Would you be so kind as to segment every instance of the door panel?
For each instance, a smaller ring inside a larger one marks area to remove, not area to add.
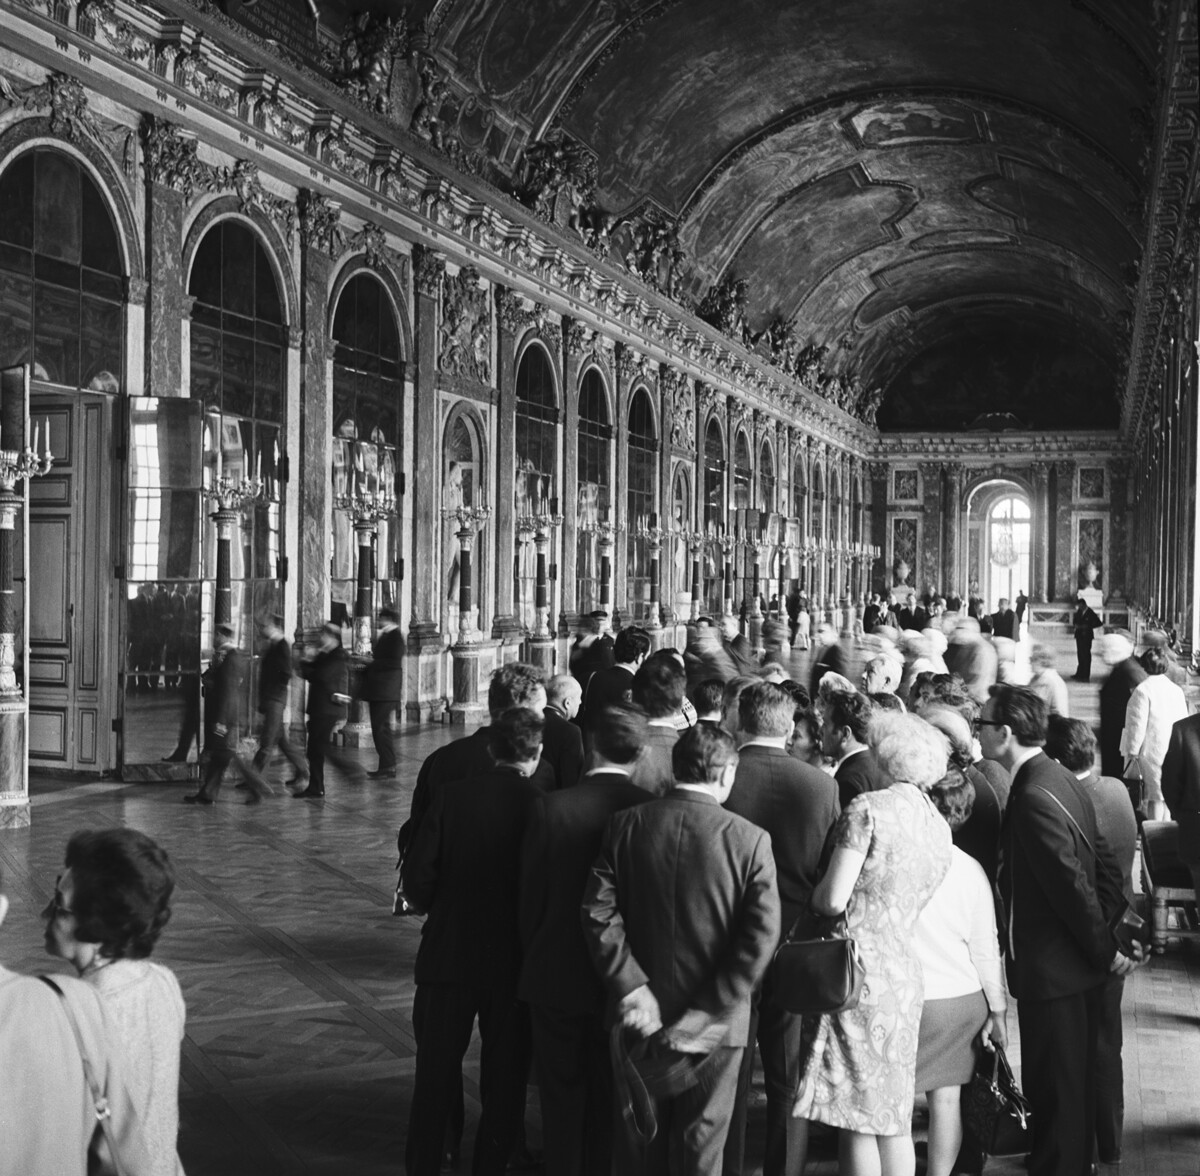
[[[31,399],[31,415],[49,434],[55,458],[51,473],[30,482],[29,551],[29,758],[73,770],[100,771],[115,767],[115,743],[111,735],[115,701],[113,594],[110,512],[112,403],[110,398],[84,393],[69,396],[35,392]]]

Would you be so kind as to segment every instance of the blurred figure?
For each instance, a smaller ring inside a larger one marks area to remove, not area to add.
[[[700,617],[690,629],[688,643],[685,652],[685,664],[688,688],[692,688],[707,679],[716,678],[727,681],[736,676],[738,672],[722,641],[721,634],[709,618]]]
[[[594,610],[582,625],[572,644],[569,656],[569,670],[578,680],[582,690],[586,693],[592,675],[598,671],[612,667],[617,659],[614,640],[603,631],[609,616],[604,610]]]
[[[404,642],[399,627],[399,615],[394,608],[384,607],[380,612],[380,623],[373,647],[373,657],[364,669],[361,696],[368,704],[373,743],[378,756],[378,767],[367,775],[372,779],[396,779],[396,757],[392,722],[394,715],[403,695],[403,676]]]
[[[1109,672],[1100,688],[1100,750],[1102,775],[1125,779],[1133,808],[1141,810],[1141,782],[1127,778],[1121,746],[1128,703],[1133,691],[1146,677],[1146,671],[1134,656],[1133,636],[1126,629],[1113,629],[1100,638],[1099,653]]]
[[[847,653],[840,642],[838,632],[834,625],[826,621],[821,624],[818,631],[817,648],[812,668],[810,686],[810,696],[816,696],[822,678],[827,673],[835,673],[845,677],[849,674],[849,661]]]
[[[1143,654],[1139,661],[1148,676],[1132,692],[1127,710],[1121,748],[1126,760],[1125,776],[1139,776],[1144,787],[1143,813],[1147,820],[1168,819],[1161,789],[1161,770],[1173,725],[1188,715],[1186,699],[1181,689],[1167,677],[1167,653],[1161,648],[1149,648]]]
[[[347,716],[348,692],[348,660],[342,643],[340,626],[330,622],[321,627],[317,647],[307,652],[300,671],[308,683],[307,713],[308,717],[307,753],[309,766],[309,780],[306,788],[293,794],[298,799],[322,799],[325,795],[325,764],[328,759],[339,767],[351,784],[365,781],[365,774],[360,766],[333,743],[334,732],[344,723]]]
[[[1055,668],[1055,655],[1053,650],[1045,644],[1035,642],[1030,652],[1030,662],[1032,670],[1029,686],[1046,704],[1049,712],[1059,714],[1065,717],[1069,716],[1068,692],[1064,681]]]
[[[681,711],[686,679],[683,669],[672,659],[660,659],[651,657],[638,671],[633,680],[632,700],[645,714],[648,720],[645,749],[633,772],[633,783],[656,796],[664,796],[673,786],[672,753],[679,736],[676,720]]]
[[[259,669],[258,708],[262,715],[258,750],[253,759],[253,768],[260,773],[277,745],[292,766],[294,775],[289,784],[306,783],[308,776],[308,763],[289,739],[283,717],[293,672],[291,647],[284,636],[281,616],[273,614],[264,619],[260,627],[260,634],[264,642]]]
[[[1017,641],[1003,638],[993,638],[991,642],[997,658],[997,682],[1008,684],[1021,684],[1018,680],[1018,672],[1016,663],[1017,647]]]
[[[1077,669],[1073,679],[1080,682],[1089,682],[1092,662],[1092,648],[1095,631],[1103,626],[1101,618],[1084,599],[1079,598],[1072,621],[1074,637],[1077,651]]]
[[[986,701],[990,686],[995,683],[997,676],[997,658],[994,650],[988,641],[983,638],[978,621],[968,617],[961,621],[955,630],[944,658],[948,672],[959,675],[969,694],[982,706]]]
[[[614,662],[606,668],[595,670],[583,690],[583,699],[580,716],[586,743],[592,715],[597,715],[609,705],[629,700],[634,675],[651,652],[652,644],[648,631],[636,626],[628,626],[618,633],[613,644]]]

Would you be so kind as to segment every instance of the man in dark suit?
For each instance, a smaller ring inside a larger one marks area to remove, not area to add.
[[[651,651],[652,642],[647,631],[637,626],[629,626],[618,632],[614,642],[615,663],[609,667],[595,672],[584,690],[581,718],[586,739],[591,716],[600,714],[608,705],[628,700],[632,686],[633,677]]]
[[[1015,616],[1018,636],[1019,638],[1020,626],[1024,623],[1024,619],[1028,604],[1028,598],[1023,588],[1018,593],[1015,605]]]
[[[234,642],[234,631],[231,625],[223,623],[216,626],[214,656],[204,676],[205,688],[205,748],[208,760],[199,792],[183,797],[186,804],[212,805],[218,797],[225,771],[232,763],[242,776],[250,790],[247,804],[257,803],[272,790],[260,774],[237,754],[239,706],[244,675],[244,661]]]
[[[396,779],[396,757],[392,727],[392,718],[402,696],[402,675],[404,651],[403,638],[399,628],[399,614],[392,608],[383,608],[380,613],[380,627],[374,644],[372,661],[364,668],[361,698],[368,703],[373,742],[379,758],[377,769],[367,774],[373,779]]]
[[[592,865],[600,851],[604,831],[613,813],[650,800],[649,794],[632,784],[629,776],[645,742],[646,718],[628,703],[610,705],[598,716],[594,727],[593,766],[576,787],[545,795],[534,808],[523,846],[520,925],[524,957],[518,994],[531,1008],[533,1053],[541,1101],[546,1170],[554,1176],[610,1176],[612,1168],[612,1078],[604,1020],[604,992],[590,959],[580,920],[580,905]]]
[[[818,693],[820,682],[826,673],[835,673],[845,677],[848,670],[848,659],[839,639],[837,630],[830,622],[823,622],[818,631],[817,640],[819,644],[812,667],[810,683],[810,696],[815,699]]]
[[[1126,629],[1112,629],[1102,636],[1099,655],[1111,671],[1100,686],[1100,739],[1101,775],[1123,778],[1125,770],[1125,759],[1120,747],[1129,700],[1134,690],[1147,676],[1147,672],[1135,656],[1133,636]],[[1135,810],[1140,805],[1140,781],[1134,781],[1132,790],[1138,794],[1133,798]]]
[[[307,762],[290,740],[283,720],[283,716],[293,672],[291,648],[284,635],[281,617],[275,613],[263,620],[260,632],[265,643],[259,669],[258,708],[263,717],[260,732],[259,748],[253,759],[254,770],[261,772],[269,755],[277,745],[293,767],[295,774],[289,784],[306,783],[308,776]]]
[[[654,1101],[659,1130],[653,1141],[644,1145],[621,1123],[615,1143],[615,1171],[634,1176],[684,1171],[700,1176],[720,1173],[741,1057],[748,1040],[751,994],[766,970],[780,935],[780,910],[770,835],[721,807],[731,791],[738,761],[731,736],[718,729],[698,725],[683,734],[673,752],[673,772],[678,785],[662,800],[619,812],[612,818],[585,893],[582,916],[592,958],[606,988],[613,1019],[621,1022],[626,1031],[680,1052],[689,1052],[706,1069],[702,1081],[674,1095],[660,1094]]]
[[[822,752],[836,764],[835,776],[840,806],[844,810],[859,793],[887,788],[892,783],[884,775],[867,743],[867,728],[877,708],[863,692],[828,691],[820,703],[822,715]]]
[[[474,1145],[474,1176],[503,1176],[521,1127],[529,1056],[528,1029],[516,997],[521,957],[518,914],[521,845],[532,808],[540,792],[530,779],[540,761],[543,718],[529,709],[519,706],[502,713],[488,730],[494,765],[490,771],[463,779],[442,781],[414,835],[402,868],[405,889],[427,913],[416,961],[414,1019],[417,1034],[417,1057],[405,1157],[408,1176],[438,1176],[455,1087],[477,1016],[482,1044],[480,1063],[481,1118]]]
[[[993,637],[1013,639],[1016,623],[1016,617],[1014,612],[1009,606],[1009,598],[999,598],[997,611],[990,616],[991,626],[990,630]]]
[[[1103,621],[1087,602],[1081,598],[1077,602],[1076,610],[1072,620],[1073,630],[1077,651],[1077,669],[1073,679],[1082,682],[1090,682],[1093,640],[1096,630],[1102,627]]]
[[[1013,781],[1001,833],[999,888],[1007,923],[1005,941],[1010,989],[1017,998],[1021,1033],[1023,1082],[1033,1110],[1034,1136],[1029,1162],[1030,1176],[1080,1176],[1089,1172],[1095,1144],[1097,1044],[1104,988],[1109,975],[1126,975],[1136,963],[1118,951],[1107,920],[1120,909],[1119,865],[1098,832],[1093,804],[1074,775],[1041,752],[1048,732],[1046,703],[1026,687],[995,685],[980,718],[980,739],[984,754],[1012,771]],[[1097,854],[1104,855],[1105,866],[1097,870]]]
[[[1174,723],[1162,769],[1162,787],[1164,799],[1177,826],[1179,857],[1191,872],[1195,889],[1200,895],[1200,715],[1193,715]]]
[[[609,615],[603,610],[595,610],[589,614],[586,622],[572,644],[569,656],[570,673],[575,676],[581,687],[585,692],[593,674],[612,667],[614,663],[615,653],[613,638],[604,631]]]
[[[546,688],[547,701],[544,710],[546,729],[544,740],[544,755],[554,770],[557,788],[569,787],[578,782],[583,768],[583,739],[579,728],[573,721],[578,713],[581,701],[582,691],[578,681],[571,674],[556,674],[548,682]]]
[[[308,716],[307,751],[310,778],[306,789],[293,793],[296,798],[320,799],[325,796],[324,768],[326,760],[332,761],[354,783],[365,781],[365,774],[360,766],[336,747],[332,741],[335,730],[346,718],[349,699],[347,658],[341,639],[341,627],[333,623],[328,623],[321,628],[317,650],[301,663],[301,673],[308,683],[308,695],[306,712]]]
[[[784,688],[763,682],[746,687],[738,700],[739,730],[742,740],[735,780],[725,807],[770,834],[781,907],[781,928],[784,935],[804,910],[816,881],[823,844],[839,813],[836,783],[827,773],[791,757],[785,749],[793,727],[795,701]],[[739,1075],[738,1094],[724,1156],[725,1176],[740,1176],[744,1172],[745,1110],[754,1068],[754,1043],[756,1038],[763,1062],[767,1102],[765,1176],[801,1176],[807,1152],[807,1120],[792,1118],[791,1110],[799,1080],[801,1018],[777,1009],[771,998],[772,973],[769,969],[753,1002],[748,1040]]]
[[[686,673],[674,658],[655,655],[645,662],[634,677],[631,700],[644,711],[648,720],[646,745],[633,773],[633,783],[656,796],[663,796],[674,787],[672,755],[679,733],[676,721],[681,713],[686,683]]]
[[[864,610],[863,619],[863,631],[868,634],[873,633],[877,625],[881,623],[883,613],[879,593],[872,593],[869,602]]]

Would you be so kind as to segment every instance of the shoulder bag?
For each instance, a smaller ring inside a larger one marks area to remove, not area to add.
[[[107,1098],[97,1079],[74,1012],[65,994],[56,982],[48,976],[43,975],[38,978],[59,995],[60,1002],[72,1030],[81,1059],[86,1083],[92,1096],[97,1123],[107,1145],[108,1156],[107,1163],[101,1162],[96,1166],[95,1140],[89,1152],[89,1173],[98,1172],[106,1176],[128,1176],[128,1170],[122,1163],[111,1121],[111,1112]]]
[[[1003,1049],[997,1045],[990,1058],[985,1051],[978,1058],[973,1076],[962,1092],[962,1113],[964,1124],[974,1133],[985,1152],[992,1156],[1025,1155],[1032,1147],[1032,1113],[1029,1103],[1018,1087]]]
[[[857,943],[848,936],[844,916],[835,921],[821,920],[812,938],[792,939],[796,927],[778,948],[771,965],[772,1002],[778,1007],[793,1014],[812,1015],[843,1012],[856,1007],[861,997],[865,974]]]

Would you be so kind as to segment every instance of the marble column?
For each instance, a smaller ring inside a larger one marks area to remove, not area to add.
[[[564,341],[562,371],[564,438],[562,491],[564,526],[562,536],[560,607],[567,626],[577,623],[580,607],[577,590],[578,530],[578,463],[579,391],[584,346],[588,333],[584,325],[576,320],[564,319],[562,326]]]
[[[531,313],[525,308],[519,294],[502,287],[497,287],[498,362],[496,375],[498,396],[496,467],[495,475],[496,563],[495,600],[492,636],[507,642],[518,641],[523,634],[523,626],[517,614],[514,579],[517,534],[513,488],[515,480],[516,345],[531,320]]]
[[[965,581],[965,571],[960,565],[964,556],[959,545],[962,532],[962,520],[961,516],[964,470],[961,462],[948,463],[945,468],[946,480],[943,523],[943,548],[944,556],[943,571],[940,588],[944,596],[962,589],[958,586]]]
[[[147,252],[147,323],[145,332],[147,381],[145,391],[147,396],[164,397],[187,396],[188,390],[183,385],[181,306],[185,294],[182,253],[185,199],[182,193],[151,178],[146,184]]]
[[[232,623],[231,588],[231,549],[234,533],[240,521],[240,511],[228,508],[220,508],[211,516],[215,524],[217,540],[217,556],[214,595],[214,626]]]
[[[478,529],[487,520],[488,512],[485,508],[460,515],[460,526],[456,533],[459,549],[459,625],[458,640],[452,648],[453,702],[450,711],[451,725],[462,726],[480,723],[486,716],[486,707],[482,697],[480,676],[481,634],[476,621],[473,551]]]
[[[1051,525],[1049,495],[1049,463],[1037,462],[1033,466],[1034,500],[1032,506],[1033,556],[1032,560],[1034,585],[1032,587],[1033,601],[1045,604],[1053,595],[1053,573],[1049,566],[1049,530]]]

